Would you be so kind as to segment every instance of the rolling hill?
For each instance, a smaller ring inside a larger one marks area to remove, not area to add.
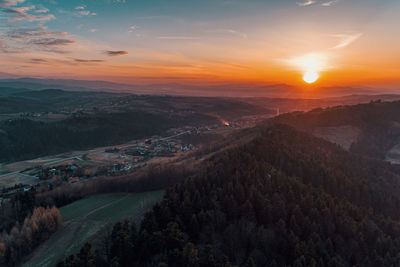
[[[373,101],[366,104],[361,104],[353,106],[340,106],[324,109],[320,108],[307,112],[301,112],[284,114],[274,119],[273,121],[290,125],[300,130],[309,132],[326,139],[337,143],[352,152],[380,159],[385,159],[388,151],[396,145],[400,143],[400,101],[391,102]]]
[[[157,265],[168,266],[395,266],[398,260],[400,240],[400,212],[400,180],[398,175],[399,167],[377,160],[350,153],[331,143],[282,124],[274,124],[253,129],[257,134],[256,138],[244,145],[219,153],[207,161],[203,171],[174,187],[168,189],[163,201],[146,214],[138,230],[133,226],[116,224],[109,239],[112,254],[108,257],[96,257],[93,261],[96,266],[115,264],[122,266],[136,265],[141,266]],[[85,246],[75,258],[68,258],[61,266],[76,266],[84,263],[91,250],[90,246]],[[129,237],[124,242],[120,241],[123,236]]]

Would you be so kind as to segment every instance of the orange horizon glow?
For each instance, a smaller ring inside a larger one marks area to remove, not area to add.
[[[3,18],[5,27],[0,33],[0,74],[22,77],[59,78],[91,80],[101,80],[131,84],[157,84],[164,83],[201,84],[285,84],[302,88],[312,81],[312,87],[351,86],[365,86],[391,88],[400,88],[400,38],[397,31],[400,26],[397,17],[400,3],[393,1],[386,2],[367,0],[362,6],[344,1],[336,1],[330,6],[321,6],[317,0],[308,6],[286,3],[266,1],[262,3],[249,1],[246,5],[234,2],[223,4],[213,2],[195,8],[186,1],[165,9],[168,14],[144,15],[152,5],[143,3],[138,6],[128,1],[113,1],[108,4],[97,2],[84,7],[92,16],[75,15],[74,20],[62,13],[43,21],[14,21],[13,17]],[[195,12],[198,8],[220,10],[209,18]],[[61,5],[72,12],[77,12],[73,3],[65,1]],[[187,16],[174,12],[177,7],[188,11]],[[17,6],[9,8],[20,8],[27,4],[21,0]],[[33,36],[45,36],[45,38],[32,40]],[[239,18],[228,12],[240,14]],[[338,14],[342,19],[337,22]],[[135,13],[126,13],[127,9]],[[191,17],[196,14],[196,19]]]

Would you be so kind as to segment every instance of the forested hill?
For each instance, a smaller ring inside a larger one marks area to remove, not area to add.
[[[351,106],[340,106],[324,109],[320,108],[307,112],[298,112],[283,114],[273,120],[280,123],[288,124],[301,130],[315,133],[316,130],[330,127],[333,132],[332,134],[340,137],[341,133],[333,128],[347,125],[359,130],[359,134],[349,149],[352,152],[380,159],[384,159],[386,154],[392,147],[400,142],[400,101],[388,102],[374,101],[367,104],[362,104]],[[343,137],[345,139],[349,137],[345,134]]]
[[[129,223],[117,223],[105,244],[110,244],[94,253],[88,244],[77,255],[69,258],[58,266],[84,266],[88,263],[98,266],[300,266],[399,266],[400,257],[400,226],[398,222],[400,215],[400,181],[397,168],[389,164],[348,153],[335,145],[284,125],[275,125],[260,129],[259,136],[245,145],[218,154],[211,159],[201,173],[168,190],[162,202],[154,207],[145,217],[138,229]]]

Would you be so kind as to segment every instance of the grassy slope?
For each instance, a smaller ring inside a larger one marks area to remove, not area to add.
[[[136,193],[137,194],[123,193],[95,195],[73,203],[60,209],[63,219],[63,226],[47,241],[38,248],[29,259],[25,262],[23,266],[55,266],[58,260],[78,251],[86,241],[90,239],[97,234],[108,224],[127,217],[135,219],[139,219],[154,203],[162,198],[163,191],[152,191],[154,192]]]

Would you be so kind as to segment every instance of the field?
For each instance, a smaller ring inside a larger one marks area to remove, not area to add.
[[[55,266],[58,260],[67,256],[73,253],[77,253],[84,243],[100,233],[111,223],[126,218],[130,218],[138,221],[141,217],[153,204],[161,199],[163,195],[163,191],[152,191],[154,192],[136,193],[137,194],[127,193],[105,194],[91,196],[79,201],[77,201],[60,209],[63,219],[63,226],[48,240],[37,249],[34,252],[31,258],[27,259],[22,266]]]
[[[37,184],[38,183],[38,179],[34,177],[23,174],[18,173],[14,173],[16,174],[9,175],[5,177],[1,177],[1,174],[0,177],[0,188],[7,187],[11,187],[18,184],[31,185]]]
[[[353,143],[357,141],[359,137],[361,130],[356,127],[349,125],[343,125],[345,126],[327,127],[316,127],[312,133],[316,136],[324,139],[330,142],[335,143],[339,145],[344,149],[348,151]]]

